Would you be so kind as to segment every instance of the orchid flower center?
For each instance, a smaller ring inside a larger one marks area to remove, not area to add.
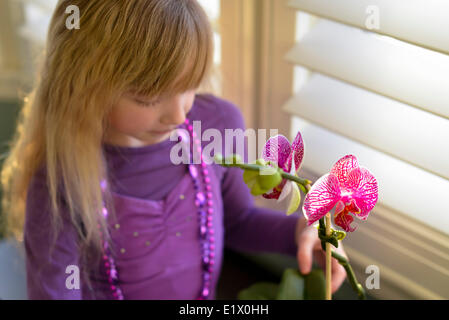
[[[336,214],[341,214],[341,213],[345,214],[345,215],[349,213],[360,214],[361,212],[360,208],[357,205],[355,199],[352,198],[351,194],[345,194],[347,195],[342,195],[342,197],[339,202],[340,202],[337,207],[337,211]]]

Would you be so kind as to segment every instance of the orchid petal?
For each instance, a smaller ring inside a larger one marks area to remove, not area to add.
[[[292,158],[294,159],[293,163],[295,164],[295,168],[294,173],[295,173],[300,169],[304,155],[304,143],[301,135],[299,131],[298,132],[291,146],[291,152],[287,160],[287,168],[289,172],[292,164]]]
[[[345,207],[344,203],[342,201],[338,201],[336,205],[335,211],[335,215],[337,215],[341,213],[343,210],[344,212]]]
[[[361,212],[361,210],[356,203],[356,202],[353,198],[352,200],[351,198],[350,203],[347,207],[347,211],[355,214],[360,214]]]
[[[334,220],[335,224],[342,228],[343,229],[347,232],[351,232],[355,231],[356,228],[355,227],[351,227],[351,223],[353,222],[354,218],[349,214],[345,212],[343,212],[335,216]]]
[[[355,156],[351,155],[346,155],[346,156],[337,161],[334,165],[329,174],[333,174],[337,177],[339,182],[342,189],[348,190],[350,187],[350,185],[348,185],[347,177],[348,173],[354,169],[359,167],[357,158]]]
[[[277,135],[272,137],[267,141],[265,145],[262,153],[262,157],[265,161],[269,161],[277,164],[281,168],[285,171],[288,172],[286,165],[286,162],[291,152],[291,148],[290,143],[286,137],[282,135]]]
[[[356,190],[352,195],[352,197],[355,201],[359,209],[360,207],[360,213],[355,216],[362,220],[366,220],[370,212],[376,204],[378,199],[378,184],[376,179],[370,171],[364,167],[360,167],[360,180]]]
[[[339,201],[341,197],[341,190],[338,182],[338,178],[332,174],[326,174],[319,179],[315,182],[306,196],[303,207],[303,212],[305,216],[308,220],[308,225],[312,224],[326,215],[335,205]]]
[[[301,199],[301,195],[297,184],[295,182],[291,182],[291,195],[286,215],[290,215],[295,212],[298,208],[300,204]]]
[[[289,195],[292,190],[292,184],[294,184],[290,181],[287,181],[280,194],[278,200],[277,198],[277,202],[281,202],[282,201]]]

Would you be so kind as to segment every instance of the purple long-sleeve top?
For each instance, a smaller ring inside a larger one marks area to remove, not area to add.
[[[117,248],[115,252],[119,283],[126,299],[196,299],[202,286],[201,269],[201,256],[197,216],[194,204],[194,188],[186,164],[174,165],[170,159],[171,148],[178,142],[168,139],[160,143],[136,148],[103,144],[103,149],[108,165],[108,173],[114,197],[114,207],[117,213],[117,221],[109,222],[112,238]],[[90,267],[101,275],[90,276],[93,284],[90,290],[81,277],[80,289],[66,286],[66,280],[72,273],[67,266],[80,266],[80,255],[76,230],[69,221],[66,209],[62,208],[63,229],[58,235],[55,248],[50,252],[50,225],[49,196],[44,167],[33,177],[27,195],[24,237],[26,256],[28,298],[33,299],[113,299],[102,264]],[[212,284],[210,299],[215,299],[215,288],[220,274],[224,247],[245,252],[270,252],[296,256],[295,232],[296,224],[299,217],[298,212],[288,217],[282,212],[255,206],[253,197],[242,179],[242,171],[237,168],[227,168],[211,163],[209,170],[214,197],[215,263],[211,280]],[[245,129],[244,121],[239,110],[234,104],[210,94],[197,94],[187,118],[191,121],[201,121],[201,132],[211,128],[219,129],[224,141],[225,129]],[[210,141],[202,141],[203,149]],[[247,152],[242,157],[247,161]],[[234,145],[232,152],[237,152]]]

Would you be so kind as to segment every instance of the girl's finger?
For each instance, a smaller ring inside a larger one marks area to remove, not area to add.
[[[297,257],[299,268],[302,274],[307,274],[311,271],[312,265],[312,257],[314,245],[314,241],[315,242],[313,238],[308,236],[302,236],[299,240],[299,244],[297,253]]]

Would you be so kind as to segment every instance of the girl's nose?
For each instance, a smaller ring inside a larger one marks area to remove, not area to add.
[[[187,108],[186,104],[188,103],[187,95],[182,94],[178,94],[171,98],[168,102],[163,115],[161,119],[161,123],[168,126],[176,126],[180,125],[185,122],[186,116],[186,112],[185,112]]]

